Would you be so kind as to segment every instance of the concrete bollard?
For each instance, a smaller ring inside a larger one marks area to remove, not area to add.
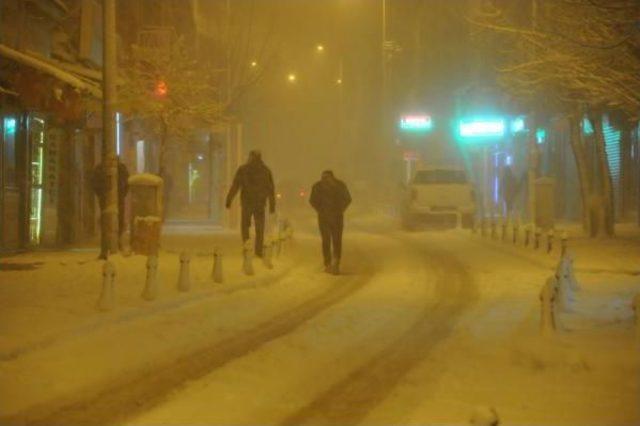
[[[219,249],[215,247],[213,257],[212,280],[216,283],[223,283],[224,279],[223,278],[223,262],[222,264],[223,257]]]
[[[568,238],[568,234],[566,230],[563,230],[561,234],[561,256],[565,256],[567,252]]]
[[[247,240],[243,247],[243,270],[244,274],[250,276],[254,275],[253,261],[252,244],[251,240]]]
[[[101,294],[97,304],[98,309],[102,311],[107,311],[113,309],[115,304],[115,267],[113,263],[109,261],[105,261],[103,265],[102,272],[103,277]]]
[[[535,229],[534,238],[534,249],[536,250],[540,248],[540,243],[542,232],[541,228],[540,227],[536,227]]]
[[[554,231],[553,229],[549,229],[549,230],[547,233],[547,253],[551,253],[553,249],[554,235]]]
[[[495,240],[496,238],[497,240],[497,226],[495,218],[494,219],[492,216],[490,225],[491,227],[491,239]]]
[[[486,218],[482,216],[480,225],[481,229],[481,235],[483,238],[487,236],[487,227]]]
[[[503,217],[502,219],[501,217],[501,241],[504,242],[505,242],[507,238],[508,220],[508,219]]]
[[[191,258],[189,253],[187,251],[183,251],[180,255],[179,262],[180,260],[180,265],[179,276],[177,286],[178,290],[182,292],[188,292],[191,286],[190,279],[190,275],[189,271]]]
[[[570,312],[572,303],[574,299],[570,285],[570,281],[568,276],[568,272],[563,260],[561,260],[556,270],[555,279],[556,277],[556,305],[558,310],[565,312]]]
[[[470,419],[470,425],[475,426],[499,426],[500,422],[497,412],[494,407],[476,407]]]
[[[555,276],[548,278],[540,293],[541,311],[540,331],[543,336],[550,336],[556,331],[556,309],[555,305],[557,284],[557,280]]]
[[[640,344],[640,293],[639,293],[634,296],[632,303],[632,307],[634,312],[635,326],[635,335],[637,343]]]
[[[526,225],[525,227],[525,231],[524,246],[527,247],[528,247],[530,243],[531,233],[531,225]]]
[[[572,293],[580,291],[580,287],[575,275],[573,266],[574,260],[573,256],[568,252],[565,256],[561,257],[557,270],[557,274],[565,280],[567,284],[569,289]]]
[[[158,290],[157,276],[158,262],[158,257],[155,255],[149,255],[147,259],[146,266],[146,275],[145,286],[141,297],[148,301],[152,301],[157,298]]]
[[[513,228],[512,233],[513,231],[512,240],[513,244],[516,245],[518,241],[519,237],[520,226],[520,222],[519,219],[515,219],[513,223]]]
[[[264,266],[268,269],[273,269],[273,264],[272,260],[273,252],[273,244],[271,240],[269,238],[263,248],[263,260]]]

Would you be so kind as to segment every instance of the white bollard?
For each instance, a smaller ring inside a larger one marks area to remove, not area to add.
[[[147,259],[146,266],[147,273],[146,274],[145,287],[142,294],[142,298],[149,301],[155,300],[157,298],[158,288],[157,279],[158,257],[155,255],[149,255]]]
[[[223,283],[224,279],[223,278],[223,272],[222,255],[217,247],[216,249],[215,247],[213,255],[213,261],[212,278],[215,283]]]
[[[561,262],[563,272],[562,275],[567,282],[569,288],[572,293],[580,291],[580,287],[578,282],[575,276],[573,264],[574,264],[574,260],[573,256],[570,252],[566,252],[568,253],[562,257]]]
[[[568,234],[566,230],[563,230],[561,234],[561,256],[563,256],[563,257],[567,254],[568,238]]]
[[[556,329],[556,310],[555,305],[557,282],[557,280],[554,275],[546,280],[547,281],[543,287],[539,297],[541,302],[541,314],[540,331],[543,336],[549,336],[553,334]]]
[[[243,272],[247,275],[251,276],[254,275],[254,270],[252,260],[253,256],[252,249],[252,244],[251,240],[247,240],[243,247]]]
[[[269,269],[273,269],[273,264],[272,260],[273,252],[273,244],[272,242],[269,238],[263,248],[263,262],[266,268]]]
[[[632,307],[634,311],[635,327],[635,334],[636,340],[640,345],[640,293],[639,293],[634,296],[632,303]]]
[[[539,227],[535,227],[534,240],[534,249],[537,250],[540,246],[540,240],[542,232],[542,229]]]
[[[474,411],[470,420],[470,425],[475,426],[499,426],[500,422],[497,412],[494,407],[475,407]]]
[[[180,255],[180,266],[179,277],[177,287],[179,291],[184,292],[188,292],[191,286],[190,283],[190,275],[189,270],[191,257],[187,251],[183,251]]]
[[[280,256],[281,252],[281,241],[277,233],[272,236],[273,252],[274,257],[277,258]]]
[[[528,247],[530,242],[531,236],[531,225],[527,224],[526,226],[525,224],[525,229],[524,246],[527,247]]]
[[[109,261],[105,261],[102,269],[103,281],[101,294],[97,305],[98,309],[102,311],[107,311],[113,309],[115,302],[115,290],[114,286],[115,274],[115,267],[113,263]]]

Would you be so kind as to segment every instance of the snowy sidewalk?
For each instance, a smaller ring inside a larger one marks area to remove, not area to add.
[[[135,255],[127,257],[116,255],[110,258],[116,269],[115,290],[116,298],[115,309],[101,313],[96,307],[102,284],[102,261],[96,260],[97,250],[46,251],[25,253],[0,259],[0,384],[0,417],[50,399],[60,397],[111,379],[115,375],[150,366],[169,356],[178,356],[180,351],[191,350],[208,339],[202,330],[189,325],[214,321],[213,327],[222,327],[225,321],[217,320],[217,311],[225,309],[224,300],[240,299],[247,303],[269,287],[276,285],[296,267],[292,253],[286,253],[274,260],[275,268],[269,271],[259,259],[254,259],[255,276],[245,276],[242,272],[241,247],[237,233],[218,230],[194,233],[170,232],[163,236],[158,269],[159,292],[156,301],[146,301],[141,298],[146,274],[146,257]],[[186,249],[191,252],[191,291],[178,292],[179,253]],[[224,284],[214,284],[211,277],[214,246],[224,253]],[[153,345],[166,339],[166,344]]]
[[[567,245],[568,251],[574,258],[574,265],[577,272],[594,273],[612,273],[617,274],[640,275],[640,228],[635,224],[619,224],[616,228],[616,238],[591,238],[584,236],[580,224],[559,224],[553,239],[553,248],[551,252],[547,252],[547,236],[544,232],[540,238],[540,245],[538,249],[534,249],[534,238],[533,234],[528,247],[524,247],[525,235],[524,225],[520,227],[516,245],[512,243],[513,231],[512,225],[508,226],[506,240],[502,242],[501,227],[497,225],[497,234],[495,238],[491,238],[491,231],[488,226],[487,236],[482,238],[479,228],[476,234],[471,234],[475,240],[488,244],[497,249],[530,261],[539,266],[554,268],[560,256],[561,248],[561,231],[567,231],[568,236]]]

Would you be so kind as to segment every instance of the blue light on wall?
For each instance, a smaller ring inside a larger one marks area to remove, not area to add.
[[[9,135],[11,134],[15,134],[16,130],[16,119],[14,118],[5,118],[4,121],[5,133]]]
[[[505,124],[505,120],[501,118],[493,118],[489,119],[464,119],[459,122],[458,131],[459,136],[463,139],[473,140],[474,139],[496,139],[504,137],[506,125]]]
[[[546,140],[546,133],[545,129],[541,128],[538,128],[536,131],[536,142],[539,144],[543,144]]]
[[[511,125],[511,132],[515,134],[527,131],[524,117],[517,117],[512,120]]]
[[[584,119],[583,117],[582,126],[583,132],[585,135],[589,135],[594,133],[594,130],[592,125],[589,119],[585,117]]]

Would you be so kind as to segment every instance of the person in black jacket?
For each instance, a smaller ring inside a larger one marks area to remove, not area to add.
[[[226,198],[226,207],[229,208],[237,192],[241,191],[241,232],[243,243],[249,239],[249,228],[253,217],[255,228],[255,255],[262,258],[265,220],[265,206],[268,199],[270,213],[275,213],[275,194],[272,173],[262,160],[260,151],[254,150],[249,153],[248,162],[239,167],[236,173],[231,187]]]
[[[345,183],[335,177],[331,170],[327,170],[322,173],[321,180],[313,185],[310,197],[310,203],[317,213],[320,232],[322,239],[322,248],[324,260],[325,271],[335,274],[339,274],[340,263],[342,252],[343,214],[351,202],[351,197],[349,192]]]
[[[101,213],[101,250],[99,258],[106,259],[109,249],[108,237],[105,233],[106,229],[104,222],[106,219],[104,212],[106,205],[106,198],[108,189],[110,185],[106,172],[106,169],[103,163],[99,163],[93,170],[92,179],[92,187],[98,199]],[[122,246],[122,235],[125,229],[125,200],[129,187],[128,183],[129,173],[127,167],[121,162],[119,157],[117,157],[117,167],[118,175],[117,179],[118,185],[118,233],[120,246]]]

